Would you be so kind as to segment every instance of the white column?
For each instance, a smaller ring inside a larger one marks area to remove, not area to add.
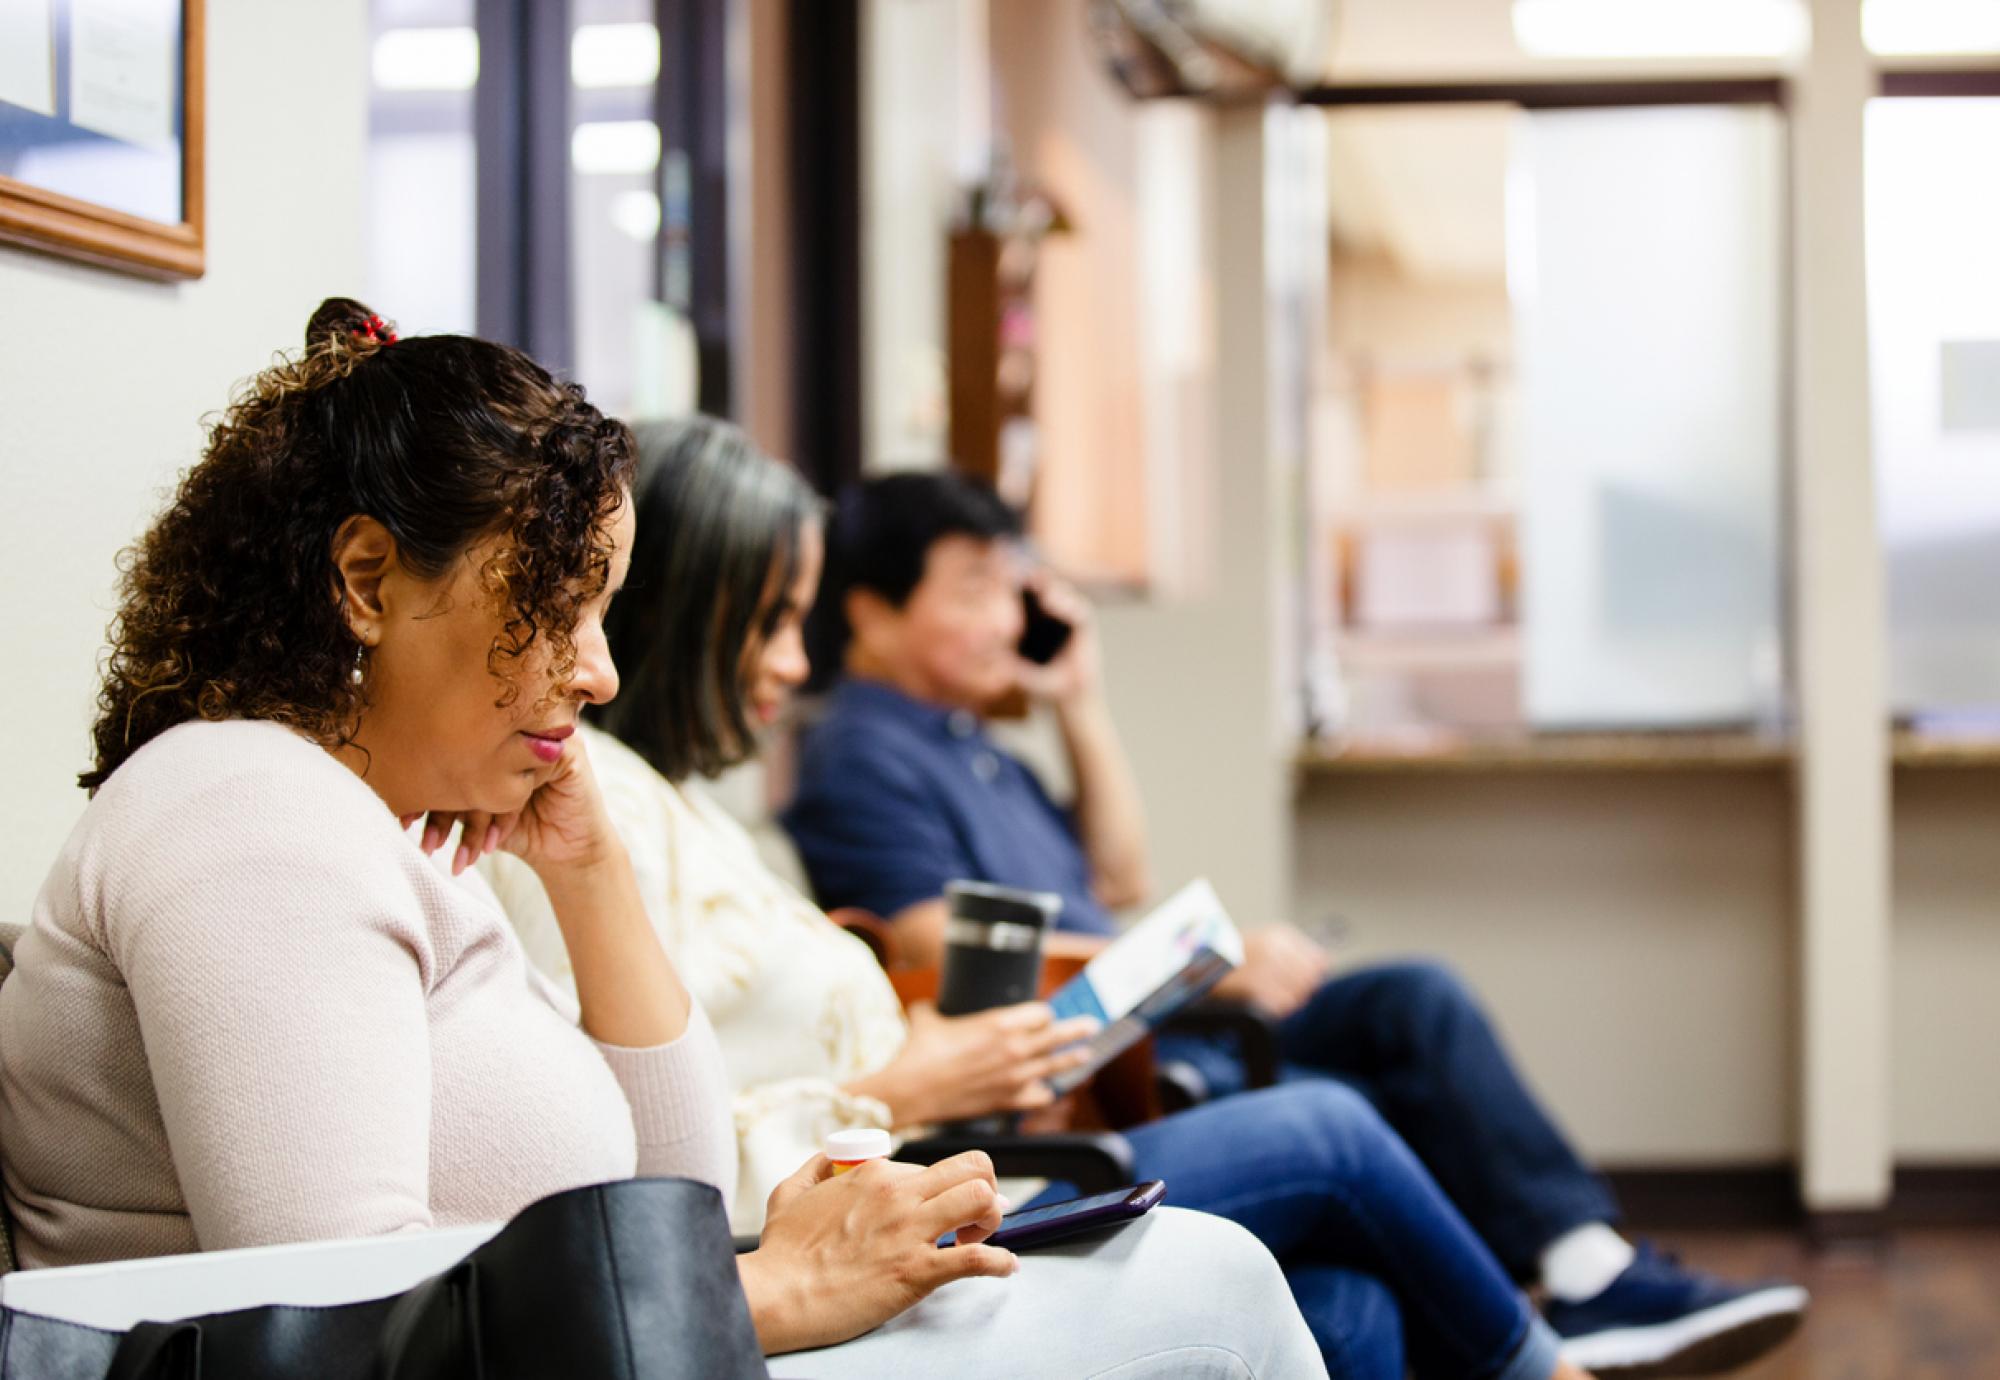
[[[1869,1210],[1887,1204],[1892,1158],[1888,1072],[1890,958],[1889,843],[1890,815],[1883,579],[1871,458],[1863,218],[1863,116],[1874,83],[1854,0],[1812,0],[1813,48],[1794,85],[1792,178],[1795,254],[1795,625],[1800,714],[1797,784],[1801,922],[1802,1070],[1801,1185],[1811,1211]]]
[[[1202,293],[1213,306],[1213,367],[1188,424],[1200,428],[1198,474],[1188,473],[1186,500],[1201,513],[1212,560],[1196,588],[1130,602],[1106,600],[1100,609],[1111,700],[1146,803],[1157,896],[1197,876],[1209,876],[1239,923],[1250,927],[1292,916],[1290,762],[1278,715],[1276,574],[1291,548],[1283,533],[1275,454],[1270,248],[1273,207],[1266,193],[1272,142],[1262,107],[1236,106],[1206,111],[1202,147],[1213,160],[1203,172],[1202,274],[1182,290]],[[1172,482],[1172,477],[1150,469],[1149,482]]]

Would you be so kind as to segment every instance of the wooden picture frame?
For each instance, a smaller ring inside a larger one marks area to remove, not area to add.
[[[204,193],[205,114],[205,0],[180,0],[180,106],[179,110],[180,220],[155,220],[0,173],[0,244],[19,246],[139,276],[166,280],[199,278],[205,270]],[[68,8],[57,11],[51,0],[51,14],[70,15]]]

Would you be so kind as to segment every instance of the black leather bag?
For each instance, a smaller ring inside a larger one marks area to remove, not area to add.
[[[709,1186],[675,1178],[619,1182],[565,1192],[533,1204],[456,1266],[397,1297],[337,1307],[269,1306],[168,1323],[143,1323],[122,1336],[10,1311],[0,1318],[0,1380],[284,1380],[541,1380],[545,1377],[606,1377],[610,1380],[734,1380],[768,1376],[737,1276],[734,1253],[719,1193]]]

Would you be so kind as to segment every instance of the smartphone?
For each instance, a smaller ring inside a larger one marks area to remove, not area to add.
[[[1025,1209],[1004,1215],[1000,1229],[985,1243],[1017,1251],[1038,1247],[1079,1234],[1109,1228],[1140,1217],[1164,1200],[1165,1182],[1156,1180],[1109,1192]]]
[[[1067,645],[1074,632],[1073,625],[1047,612],[1034,589],[1025,589],[1022,594],[1025,617],[1024,630],[1017,650],[1025,660],[1044,665],[1053,661]]]

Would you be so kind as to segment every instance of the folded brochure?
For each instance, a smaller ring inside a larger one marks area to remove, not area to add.
[[[1102,1028],[1087,1042],[1090,1057],[1081,1065],[1049,1080],[1058,1096],[1078,1087],[1176,1011],[1195,1000],[1244,960],[1242,937],[1206,879],[1188,884],[1090,960],[1081,972],[1049,1000],[1058,1019],[1091,1015]]]

